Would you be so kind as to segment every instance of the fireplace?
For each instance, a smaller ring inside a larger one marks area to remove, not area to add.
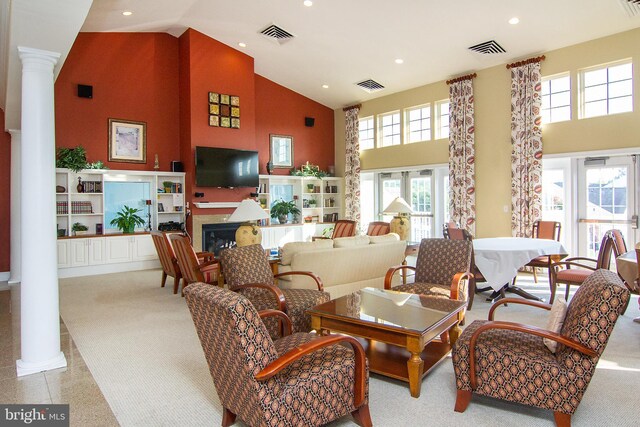
[[[241,223],[217,223],[213,224],[202,224],[202,251],[213,252],[217,257],[223,249],[224,249],[236,246],[235,238],[235,234]]]

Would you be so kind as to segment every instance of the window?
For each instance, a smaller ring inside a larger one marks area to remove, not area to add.
[[[380,142],[379,147],[384,147],[396,145],[400,145],[401,141],[400,118],[400,112],[394,112],[383,114],[378,117],[379,129],[379,140]]]
[[[571,89],[570,76],[567,74],[551,77],[542,79],[542,100],[541,114],[543,123],[550,123],[571,120]]]
[[[405,114],[406,142],[411,143],[422,141],[426,141],[431,139],[431,109],[430,105],[424,105],[422,106],[414,107],[406,110]]]
[[[373,117],[367,117],[359,120],[359,146],[360,150],[370,149],[374,148],[374,122]]]
[[[449,100],[437,101],[435,105],[436,111],[436,138],[440,139],[449,138]]]
[[[581,118],[586,118],[633,111],[633,91],[632,64],[630,60],[624,62],[620,62],[602,67],[580,71],[581,95]]]

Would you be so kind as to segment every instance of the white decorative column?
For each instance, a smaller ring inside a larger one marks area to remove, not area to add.
[[[11,183],[10,194],[10,272],[9,285],[15,285],[21,281],[21,252],[20,235],[21,211],[20,207],[21,199],[21,131],[10,129],[11,139],[11,162],[10,181]]]
[[[22,141],[21,172],[21,304],[21,359],[17,361],[17,375],[21,376],[66,366],[66,360],[60,348],[59,291],[58,292],[55,192],[55,132],[54,109],[54,84],[53,69],[61,54],[18,46],[19,56],[22,62],[22,100],[21,121]]]

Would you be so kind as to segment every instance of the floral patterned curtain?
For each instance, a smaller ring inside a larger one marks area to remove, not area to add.
[[[533,223],[541,218],[542,141],[540,124],[541,88],[540,61],[533,62],[525,64],[511,68],[511,103],[512,181],[511,191],[512,201],[512,235],[516,237],[532,237]]]
[[[450,83],[449,90],[450,95],[449,142],[449,192],[450,220],[454,221],[473,235],[475,234],[475,221],[476,217],[475,198],[475,190],[474,105],[473,87],[471,78],[467,78]]]
[[[359,141],[359,119],[358,121],[359,106],[345,108],[345,118],[346,122],[345,129],[346,162],[345,165],[345,217],[360,223],[360,164]]]

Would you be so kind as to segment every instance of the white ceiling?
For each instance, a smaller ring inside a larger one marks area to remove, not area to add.
[[[367,100],[570,45],[639,27],[640,15],[629,16],[618,0],[460,0],[452,1],[430,0],[313,0],[313,7],[306,7],[301,0],[94,0],[81,31],[139,31],[166,32],[177,36],[190,27],[254,57],[256,73],[332,108]],[[273,23],[294,34],[295,38],[281,45],[258,34],[261,29]],[[493,39],[506,49],[507,53],[484,56],[469,51],[467,47]],[[382,91],[369,94],[353,84],[370,77],[387,87]],[[514,16],[520,19],[520,24],[510,25],[507,21]],[[133,16],[122,16],[122,10],[132,10]],[[403,58],[404,65],[394,64],[395,58]],[[238,42],[246,42],[247,48],[239,48]]]

